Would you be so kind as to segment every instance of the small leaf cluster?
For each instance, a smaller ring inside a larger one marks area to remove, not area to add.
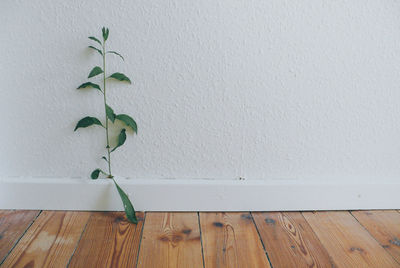
[[[110,51],[106,50],[106,42],[109,36],[109,29],[104,27],[102,29],[102,41],[93,36],[89,36],[88,38],[98,44],[90,45],[89,48],[99,53],[102,57],[103,67],[97,66],[93,67],[88,75],[88,79],[96,78],[102,74],[102,85],[89,81],[82,84],[77,88],[79,90],[91,88],[95,89],[101,92],[104,99],[105,119],[103,123],[97,118],[92,116],[87,116],[78,121],[74,130],[75,131],[80,128],[85,128],[97,125],[105,129],[106,135],[106,146],[107,156],[102,156],[102,159],[106,161],[108,165],[108,173],[97,167],[91,174],[91,179],[98,179],[101,173],[102,174],[109,178],[113,179],[115,185],[122,200],[127,217],[131,222],[136,223],[137,221],[134,209],[128,197],[115,181],[111,172],[111,153],[124,144],[126,140],[126,130],[130,129],[137,134],[137,125],[134,119],[130,116],[126,114],[116,114],[112,108],[107,104],[106,91],[106,83],[108,79],[114,79],[114,80],[126,83],[131,84],[131,80],[124,74],[119,72],[115,72],[108,76],[106,74],[106,55],[109,54],[117,55],[123,60],[125,59],[121,54],[115,51]],[[115,147],[111,149],[109,137],[109,127],[110,123],[114,124],[116,120],[122,122],[125,127],[120,130],[118,135],[115,139]]]

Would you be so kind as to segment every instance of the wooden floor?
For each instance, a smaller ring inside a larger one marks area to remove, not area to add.
[[[147,268],[180,267],[188,268],[239,267],[343,267],[347,268],[358,267],[400,267],[400,212],[395,210],[373,211],[299,212],[291,212],[183,213],[164,213],[158,212],[138,213],[140,220],[137,225],[129,224],[121,212],[28,211],[0,211],[0,267],[143,267]]]

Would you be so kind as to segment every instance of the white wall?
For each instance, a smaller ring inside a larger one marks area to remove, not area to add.
[[[135,178],[235,178],[242,176],[250,179],[295,178],[330,180],[341,178],[379,180],[385,178],[396,179],[400,173],[400,1],[281,1],[239,1],[233,0],[211,1],[156,0],[152,1],[59,1],[43,0],[29,1],[1,0],[0,5],[0,111],[1,117],[0,148],[0,176],[67,177],[86,177],[93,168],[103,165],[101,159],[105,136],[99,127],[72,132],[77,120],[86,115],[103,116],[102,97],[94,90],[80,92],[74,89],[85,80],[90,68],[101,63],[98,55],[87,48],[89,35],[99,35],[102,25],[110,27],[110,46],[125,55],[126,63],[110,56],[110,70],[125,72],[134,82],[132,86],[111,85],[109,103],[117,112],[132,114],[139,126],[139,136],[128,137],[127,145],[114,154],[114,172],[120,175]]]

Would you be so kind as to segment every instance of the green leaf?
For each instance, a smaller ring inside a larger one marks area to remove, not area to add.
[[[120,54],[118,52],[112,51],[108,51],[105,53],[111,53],[117,55],[122,58],[123,61],[124,59],[124,57]]]
[[[131,223],[135,223],[136,224],[138,222],[134,208],[126,193],[124,192],[116,182],[113,178],[113,180],[114,182],[122,201],[127,218]]]
[[[99,66],[97,66],[93,68],[90,73],[88,77],[89,78],[93,77],[104,72],[103,71]]]
[[[113,78],[120,81],[125,81],[129,83],[131,83],[131,81],[128,77],[121,73],[117,73],[119,72],[115,73],[110,76],[109,77],[109,78]]]
[[[107,158],[104,156],[101,158],[103,159],[107,162],[108,162]]]
[[[117,119],[123,122],[129,127],[131,127],[133,131],[137,133],[137,125],[135,121],[129,116],[125,114],[120,114],[116,116],[115,119]]]
[[[117,146],[113,148],[111,152],[115,151],[117,148],[123,145],[126,139],[126,129],[122,129],[118,137],[118,141]]]
[[[89,116],[80,120],[77,124],[74,130],[75,131],[79,128],[85,128],[92,125],[98,125],[103,126],[100,121],[97,118],[93,117],[89,117]]]
[[[109,33],[109,29],[104,27],[102,29],[102,33],[104,41],[106,41],[108,38]]]
[[[95,50],[99,53],[101,54],[99,55],[103,55],[102,51],[99,49],[93,46],[87,46],[90,48]]]
[[[77,88],[78,89],[91,87],[89,88],[95,88],[101,91],[101,90],[100,86],[94,83],[90,82],[85,82],[87,83],[84,83]]]
[[[89,37],[88,38],[100,44],[101,45],[102,45],[101,41],[96,38],[96,37],[91,36]]]
[[[97,180],[101,171],[102,173],[101,169],[95,169],[91,174],[91,179],[95,180],[96,178]]]
[[[116,115],[115,114],[112,108],[106,104],[106,115],[108,119],[114,123]]]

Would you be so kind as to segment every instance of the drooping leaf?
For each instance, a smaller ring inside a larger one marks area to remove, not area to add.
[[[86,88],[90,87],[91,88],[95,88],[101,91],[101,89],[99,85],[91,82],[88,82],[84,83],[77,88],[78,89]]]
[[[128,77],[121,73],[117,73],[119,72],[115,73],[109,76],[109,78],[113,78],[120,81],[125,81],[129,83],[131,83],[131,81]]]
[[[91,179],[95,180],[96,178],[97,180],[101,171],[102,173],[101,169],[95,169],[91,174]]]
[[[114,178],[113,180],[114,182],[122,201],[127,218],[131,223],[135,223],[136,224],[138,222],[134,208],[128,196],[127,195],[120,187],[116,182]]]
[[[106,41],[108,38],[109,33],[109,29],[104,27],[102,29],[102,33],[104,41]]]
[[[104,72],[103,71],[99,66],[97,66],[93,68],[90,73],[88,77],[89,78],[93,77]]]
[[[107,162],[108,162],[107,158],[104,156],[101,158],[103,159]]]
[[[100,44],[101,45],[102,45],[101,41],[96,38],[96,37],[91,36],[89,37],[88,38]]]
[[[90,48],[97,51],[99,53],[101,54],[99,55],[103,55],[102,51],[99,49],[93,46],[87,46]]]
[[[115,51],[108,51],[105,53],[111,53],[117,55],[122,58],[123,61],[124,59],[124,57],[122,55]]]
[[[106,104],[106,115],[108,119],[114,123],[116,115],[115,114],[112,108]]]
[[[91,117],[87,116],[89,117],[85,117],[78,122],[74,130],[75,131],[79,128],[85,128],[92,125],[98,125],[103,126],[100,121],[96,118],[95,117]]]
[[[126,129],[122,129],[118,137],[118,139],[116,147],[113,148],[111,152],[115,151],[117,148],[123,145],[126,139]]]
[[[128,115],[124,114],[120,114],[116,116],[115,119],[117,119],[123,122],[135,132],[137,133],[137,125],[133,118],[132,118]]]

